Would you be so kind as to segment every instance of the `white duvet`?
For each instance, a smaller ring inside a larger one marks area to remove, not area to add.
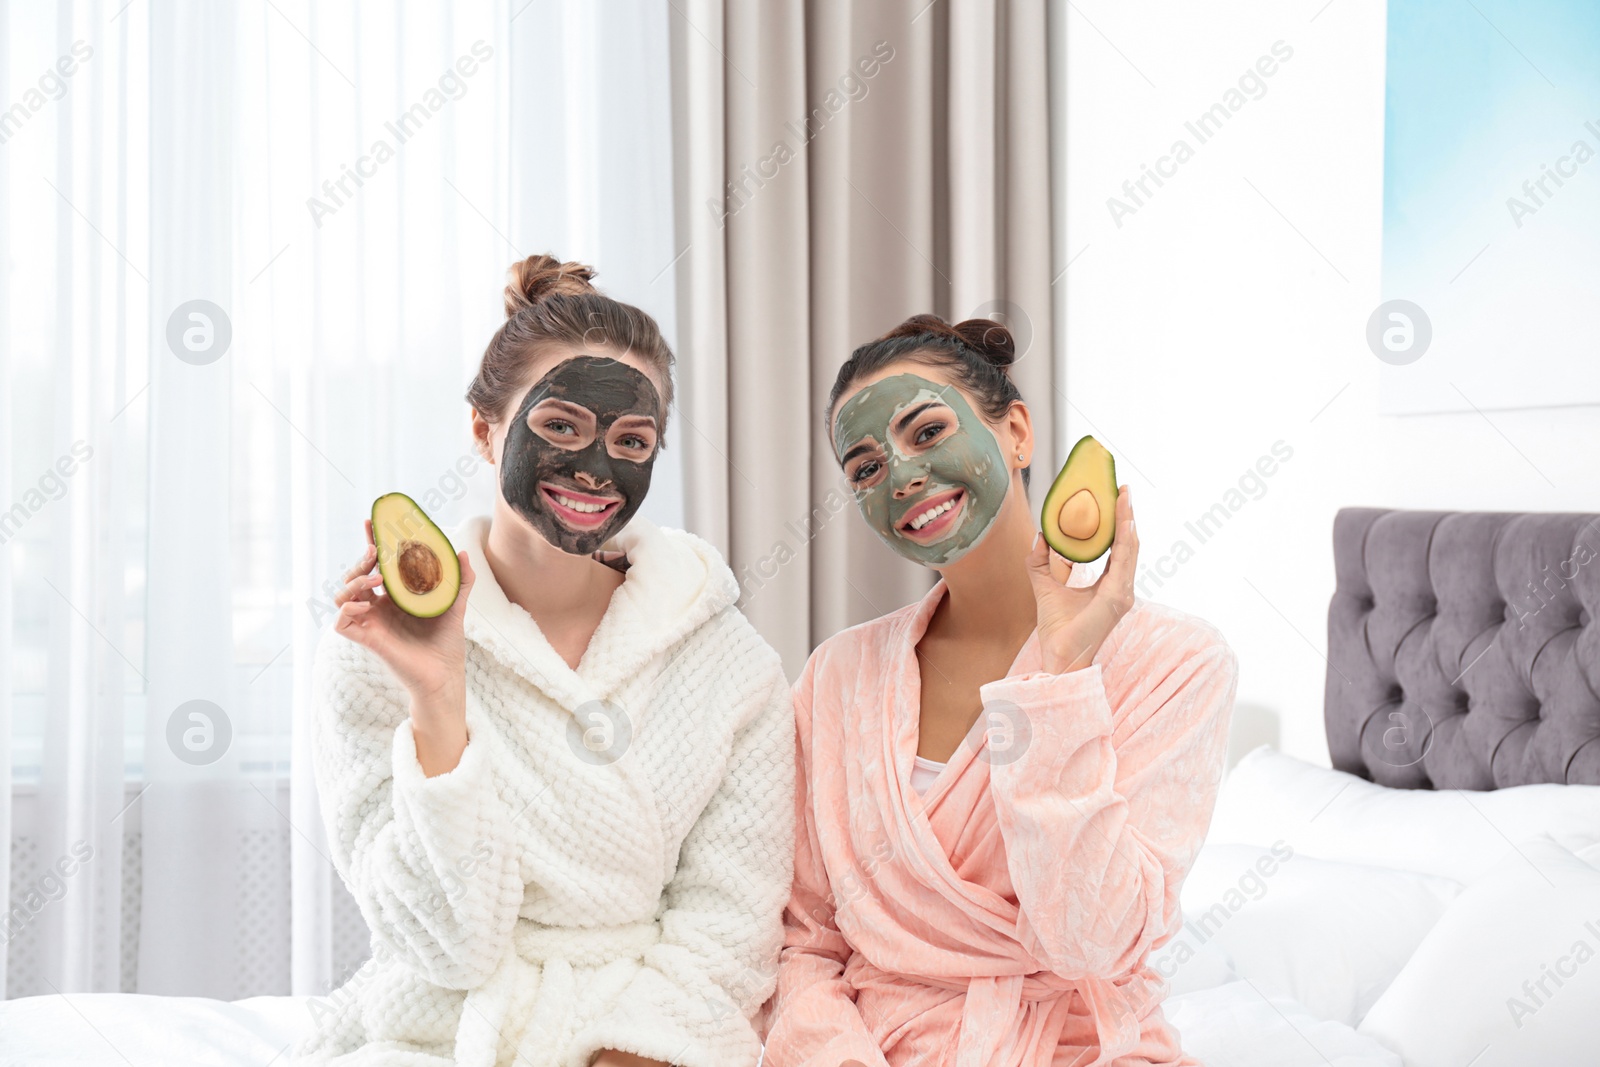
[[[284,1067],[290,1046],[309,1026],[308,997],[257,997],[231,1002],[204,999],[123,994],[85,994],[23,998],[0,1005],[0,1063],[48,1067],[176,1067],[180,1065]],[[1185,1049],[1209,1067],[1401,1067],[1400,1057],[1341,1023],[1317,1020],[1294,1000],[1265,996],[1244,980],[1235,980],[1220,986],[1169,998],[1165,1010],[1182,1035]]]
[[[1171,984],[1165,1008],[1187,1051],[1206,1067],[1461,1067],[1466,1063],[1590,1067],[1600,1046],[1600,962],[1583,967],[1600,941],[1600,837],[1600,786],[1529,786],[1483,794],[1391,790],[1261,748],[1245,757],[1224,781],[1210,834],[1183,886],[1184,928],[1150,958]],[[0,1001],[0,1065],[131,1067],[217,1064],[286,1067],[290,1047],[312,1024],[308,997],[257,997],[233,1002],[121,994],[71,994]]]

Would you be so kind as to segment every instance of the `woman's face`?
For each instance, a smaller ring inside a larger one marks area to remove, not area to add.
[[[995,526],[1011,484],[1011,472],[995,431],[942,369],[903,361],[861,381],[841,397],[832,421],[833,443],[847,482],[868,525],[897,553],[923,565],[938,567],[954,562],[977,544]]]
[[[536,380],[525,390],[509,417],[496,428],[490,446],[500,452],[500,491],[507,504],[530,522],[550,544],[572,554],[590,555],[631,520],[647,493],[665,414],[652,368],[630,352],[615,353],[597,346],[593,350],[573,349],[535,365]]]

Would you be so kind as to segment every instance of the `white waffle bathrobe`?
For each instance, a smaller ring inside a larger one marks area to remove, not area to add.
[[[695,536],[636,518],[616,540],[631,564],[576,672],[554,651],[526,611],[507,600],[482,553],[489,518],[478,515],[451,532],[454,545],[469,552],[476,577],[465,618],[468,743],[457,768],[428,779],[417,761],[406,692],[377,657],[329,629],[319,643],[314,674],[313,753],[320,801],[332,859],[372,930],[373,958],[330,996],[311,1001],[315,1030],[295,1050],[295,1061],[340,1064],[585,1067],[596,1049],[614,1048],[689,1067],[754,1065],[761,1051],[754,1026],[773,989],[793,866],[794,727],[789,692],[779,658],[736,609],[737,581],[713,548]]]

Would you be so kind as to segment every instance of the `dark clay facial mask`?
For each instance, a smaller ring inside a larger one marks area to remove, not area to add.
[[[958,389],[907,372],[867,385],[840,407],[833,426],[835,447],[864,518],[883,541],[898,554],[924,565],[938,567],[954,562],[979,542],[996,522],[1010,486],[1010,473],[994,434]]]
[[[625,526],[641,505],[649,487],[662,414],[660,396],[650,379],[634,367],[611,358],[585,355],[563,361],[533,385],[525,395],[508,430],[501,463],[501,488],[506,501],[552,544],[571,554],[590,555]]]

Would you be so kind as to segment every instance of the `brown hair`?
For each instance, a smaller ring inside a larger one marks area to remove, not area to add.
[[[607,297],[591,284],[595,270],[578,262],[561,262],[551,254],[531,256],[508,269],[511,279],[504,292],[507,320],[490,339],[465,399],[490,422],[498,420],[524,385],[529,363],[545,350],[556,347],[602,347],[636,354],[658,373],[663,387],[660,435],[664,440],[667,414],[673,398],[672,370],[675,360],[654,319],[640,308]]]
[[[950,370],[956,383],[975,399],[984,416],[994,423],[1004,419],[1012,404],[1023,399],[1006,369],[1016,358],[1015,341],[1005,325],[990,319],[969,319],[952,325],[933,313],[912,316],[881,337],[857,347],[840,368],[828,400],[824,423],[830,431],[833,411],[841,395],[858,380],[901,360]],[[1024,487],[1028,484],[1030,468],[1022,468]]]

